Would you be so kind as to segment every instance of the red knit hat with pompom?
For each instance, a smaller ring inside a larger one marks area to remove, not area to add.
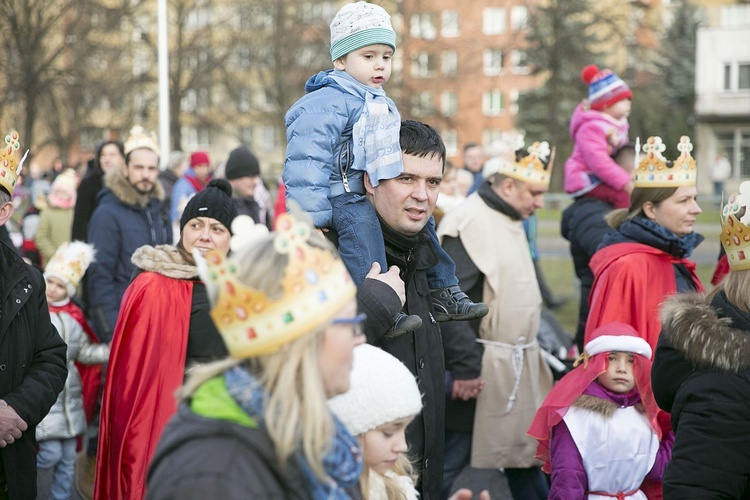
[[[589,86],[588,93],[588,100],[590,108],[599,111],[624,99],[632,99],[632,92],[626,83],[622,80],[609,69],[600,70],[596,65],[588,65],[582,69],[581,75],[582,81]]]

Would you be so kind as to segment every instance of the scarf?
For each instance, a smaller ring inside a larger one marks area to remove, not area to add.
[[[302,452],[298,451],[295,455],[298,464],[310,485],[312,498],[316,500],[343,500],[351,498],[345,490],[355,487],[358,483],[362,467],[361,451],[355,438],[347,431],[345,426],[336,416],[332,415],[335,426],[335,433],[331,449],[325,456],[323,460],[324,468],[328,477],[328,481],[321,481],[314,473]],[[228,393],[247,414],[262,428],[264,411],[267,395],[263,387],[254,376],[242,367],[236,366],[226,371],[224,375],[225,382]]]
[[[353,127],[352,133],[354,162],[352,166],[354,170],[366,171],[373,186],[377,186],[380,181],[397,177],[403,170],[399,140],[401,118],[393,102],[387,98],[383,90],[369,87],[360,83],[344,71],[334,70],[328,75],[342,90],[363,100],[364,104],[360,117]]]
[[[630,220],[623,222],[618,229],[619,234],[629,241],[633,241],[651,246],[678,258],[686,258],[690,256],[697,245],[703,241],[703,236],[695,232],[682,237],[678,236],[673,232],[661,225],[645,217],[638,216]],[[618,233],[606,236],[599,248],[618,242]]]

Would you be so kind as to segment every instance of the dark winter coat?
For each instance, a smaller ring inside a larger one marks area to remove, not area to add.
[[[6,477],[9,499],[34,499],[36,495],[36,452],[35,429],[55,402],[64,385],[67,376],[66,359],[66,345],[51,323],[45,293],[44,281],[39,271],[25,264],[14,250],[0,243],[0,396],[29,426],[20,439],[0,450],[0,480]]]
[[[664,306],[662,314],[663,329],[656,352],[652,369],[652,385],[655,398],[661,408],[671,413],[673,428],[676,436],[672,456],[663,480],[665,498],[750,498],[750,361],[750,314],[742,312],[728,302],[723,292],[719,292],[707,306],[704,296],[695,294],[675,296]]]
[[[418,330],[390,339],[381,336],[374,343],[403,362],[416,377],[422,397],[424,408],[407,429],[406,436],[412,458],[420,475],[419,488],[422,500],[440,499],[442,484],[445,404],[444,378],[445,374],[444,359],[441,331],[434,317],[426,271],[438,261],[436,250],[432,246],[425,228],[414,237],[403,236],[381,221],[388,265],[397,265],[401,271],[400,275],[406,286],[406,304],[403,312],[423,318],[423,325]]]
[[[101,169],[92,167],[78,185],[71,236],[72,241],[88,241],[88,224],[97,205],[97,195],[102,190],[104,183],[104,174]]]
[[[153,194],[140,194],[123,175],[120,169],[110,169],[105,180],[106,188],[99,194],[98,205],[88,225],[88,240],[96,249],[96,260],[88,269],[89,307],[95,331],[101,341],[110,341],[123,295],[132,278],[135,268],[131,258],[136,249],[145,245],[172,244],[172,228],[165,216],[162,203],[163,189],[157,180]]]

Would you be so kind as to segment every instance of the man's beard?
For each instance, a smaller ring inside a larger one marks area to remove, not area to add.
[[[155,185],[156,184],[149,181],[141,181],[137,183],[132,186],[141,194],[150,194],[154,191]],[[147,183],[148,184],[148,188],[144,190],[140,186]]]

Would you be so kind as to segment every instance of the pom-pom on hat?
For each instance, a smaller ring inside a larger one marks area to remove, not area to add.
[[[252,152],[246,146],[239,146],[231,152],[227,160],[225,168],[225,175],[228,180],[236,179],[246,177],[256,177],[260,175],[260,168],[258,160]]]
[[[192,153],[190,159],[190,166],[193,167],[203,165],[210,165],[210,159],[207,151],[197,151]]]
[[[609,69],[600,70],[596,65],[589,65],[582,69],[581,75],[582,81],[589,86],[588,91],[588,100],[590,108],[599,111],[624,99],[632,99],[632,92],[626,83],[622,80]]]
[[[383,44],[391,46],[396,51],[395,32],[392,27],[389,14],[381,7],[367,2],[361,1],[356,3],[347,4],[338,11],[330,25],[331,37],[331,47],[330,52],[333,61],[365,46],[376,44]]]
[[[199,217],[207,217],[215,219],[221,222],[231,233],[231,228],[232,222],[237,215],[237,210],[231,198],[232,192],[232,188],[228,181],[224,179],[215,179],[208,183],[206,188],[193,196],[187,203],[180,219],[180,232],[191,219]]]
[[[353,368],[350,375],[350,390],[327,401],[329,408],[346,426],[353,435],[359,435],[374,429],[381,425],[418,414],[422,408],[421,396],[414,376],[398,359],[381,349],[368,344],[362,344],[354,349]]]
[[[89,265],[94,261],[95,251],[93,245],[78,241],[64,243],[58,248],[47,264],[44,270],[44,274],[45,278],[52,277],[59,279],[65,284],[69,297],[74,296],[78,286]]]

